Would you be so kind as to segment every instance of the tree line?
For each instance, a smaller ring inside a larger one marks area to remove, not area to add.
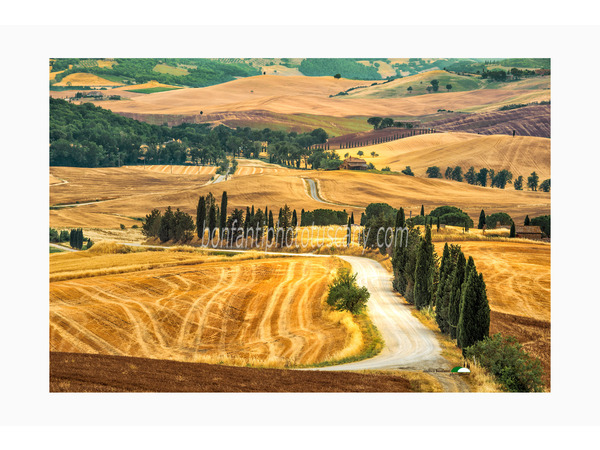
[[[393,287],[419,309],[432,308],[435,314],[436,321],[441,331],[457,339],[457,345],[463,350],[489,335],[490,311],[486,293],[486,289],[482,274],[477,271],[472,256],[467,260],[458,245],[446,245],[439,265],[431,238],[431,226],[425,226],[425,235],[421,236],[420,231],[405,220],[404,211],[401,207],[396,216],[396,228],[402,229],[407,228],[406,240],[398,239],[394,246],[392,260],[394,274]]]
[[[58,231],[52,228],[49,228],[49,242],[56,243],[69,242],[69,246],[75,249],[82,250],[84,246],[84,242],[86,239],[81,228],[73,229],[69,231],[65,230]],[[86,249],[92,248],[93,242],[90,238],[87,238]]]
[[[182,164],[188,161],[194,164],[207,165],[221,165],[226,163],[226,153],[234,157],[257,158],[267,142],[270,162],[300,168],[303,161],[305,168],[328,168],[327,164],[339,165],[340,159],[336,152],[311,147],[326,142],[329,136],[321,127],[305,133],[279,131],[270,129],[254,130],[248,127],[231,128],[221,125],[211,128],[209,124],[192,124],[186,123],[173,127],[153,125],[124,117],[90,103],[75,105],[60,99],[50,98],[50,166],[98,167],[117,166],[125,164],[139,164],[141,156],[148,164]]]
[[[520,175],[513,181],[513,175],[509,170],[505,169],[496,172],[494,169],[482,168],[478,171],[472,166],[463,174],[462,166],[447,167],[443,175],[439,166],[432,166],[427,168],[426,173],[429,178],[444,178],[455,181],[461,182],[465,181],[469,184],[474,185],[479,185],[485,187],[490,183],[490,187],[504,189],[508,184],[513,183],[515,190],[523,190],[524,184],[524,178]],[[526,186],[533,191],[537,191],[538,188],[544,192],[550,192],[550,179],[545,180],[539,184],[539,177],[535,171],[528,176]]]

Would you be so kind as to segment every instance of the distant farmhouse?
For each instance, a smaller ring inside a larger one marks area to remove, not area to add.
[[[540,226],[515,226],[515,236],[518,238],[523,238],[537,240],[542,240],[542,232]]]
[[[345,159],[342,164],[341,163],[340,169],[351,170],[367,170],[367,164],[365,160],[358,158],[348,157],[350,158]]]

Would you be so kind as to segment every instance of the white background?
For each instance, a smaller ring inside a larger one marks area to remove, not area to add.
[[[229,2],[223,6],[194,4],[194,8],[176,2],[127,5],[112,0],[94,4],[93,8],[69,1],[8,7],[0,20],[2,49],[0,80],[2,217],[2,247],[4,259],[0,303],[0,421],[0,435],[13,444],[43,443],[43,447],[94,448],[140,446],[179,448],[175,443],[193,441],[193,447],[246,448],[253,442],[264,448],[297,448],[331,446],[371,447],[434,444],[438,447],[463,446],[493,448],[501,444],[551,443],[558,444],[587,443],[592,431],[557,427],[598,426],[598,351],[596,335],[599,320],[597,211],[599,84],[598,28],[597,15],[583,2],[555,5],[508,1],[447,3],[435,1],[402,3],[302,2]],[[553,220],[552,265],[552,393],[546,394],[48,394],[48,386],[48,92],[47,64],[49,57],[477,57],[495,59],[511,57],[552,57],[552,198]]]

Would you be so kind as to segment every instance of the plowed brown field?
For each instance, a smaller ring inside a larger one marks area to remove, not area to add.
[[[338,263],[329,258],[273,258],[253,260],[246,255],[215,261],[196,253],[156,252],[144,252],[135,254],[90,256],[82,254],[50,256],[51,278],[50,290],[50,351],[96,353],[196,362],[246,362],[282,366],[293,363],[308,364],[348,355],[348,346],[353,345],[352,351],[359,351],[351,325],[340,314],[324,312],[322,303],[329,278]]]
[[[304,371],[239,367],[115,356],[69,353],[50,352],[50,392],[410,392],[415,390],[408,379],[394,374],[367,374],[346,372]]]

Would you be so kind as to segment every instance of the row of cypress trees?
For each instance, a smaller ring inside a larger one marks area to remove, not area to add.
[[[285,246],[285,237],[288,230],[294,230],[298,225],[298,218],[296,210],[291,210],[287,205],[279,209],[278,219],[275,224],[273,213],[266,206],[264,212],[259,207],[256,211],[254,205],[246,208],[246,212],[237,208],[228,215],[227,210],[228,199],[226,191],[223,191],[221,201],[221,207],[217,206],[212,192],[205,196],[200,196],[197,207],[196,224],[197,235],[201,240],[207,229],[209,236],[214,236],[218,230],[218,236],[228,240],[233,240],[242,234],[246,235],[249,229],[258,230],[258,234],[252,236],[256,239],[261,240],[265,226],[268,231],[267,237],[270,242],[275,238],[275,231],[283,231],[277,235],[279,245]]]
[[[437,264],[438,259],[431,238],[431,226],[425,226],[425,235],[421,236],[420,232],[409,224],[407,229],[403,208],[399,208],[396,218],[396,237],[401,236],[394,244],[392,260],[394,274],[393,287],[419,309],[434,307],[436,321],[441,331],[457,341],[457,344],[462,350],[489,335],[490,313],[485,284],[482,274],[477,272],[473,258],[466,259],[459,245],[445,245],[439,268]],[[408,230],[401,235],[398,228]]]
[[[83,243],[84,237],[83,232],[81,228],[77,228],[79,229],[72,229],[70,230],[69,239],[70,246],[73,248],[81,250],[83,247]]]

